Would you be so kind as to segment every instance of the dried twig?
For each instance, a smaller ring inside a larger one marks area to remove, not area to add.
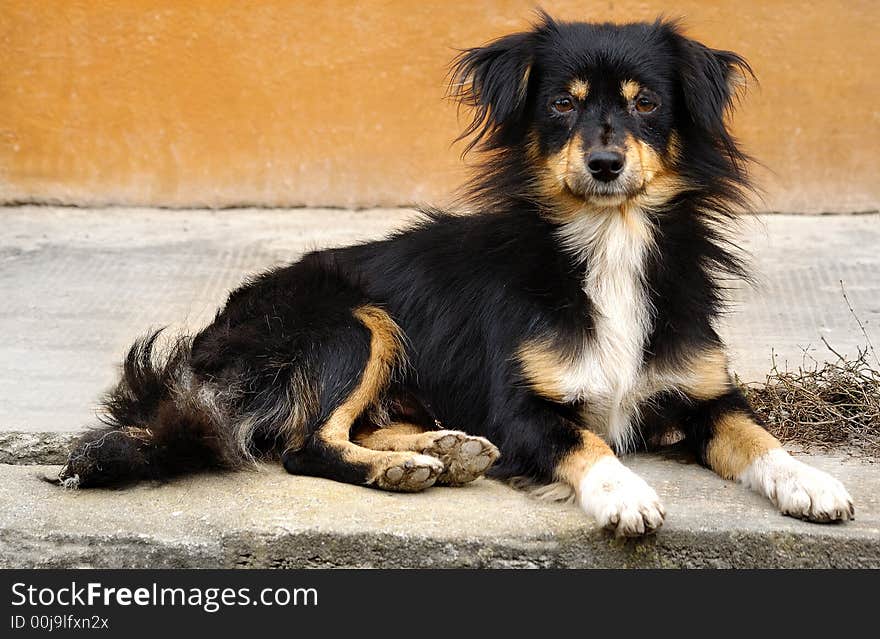
[[[856,321],[867,344],[867,348],[872,354],[877,365],[880,366],[880,359],[879,359],[872,343],[862,322],[856,313],[847,295],[843,280],[839,280],[842,295],[847,305],[850,312]]]
[[[869,456],[880,456],[880,362],[866,331],[851,304],[841,281],[841,291],[850,311],[856,319],[867,345],[853,358],[848,358],[833,348],[823,336],[822,341],[837,360],[820,364],[815,360],[808,366],[805,359],[796,371],[780,371],[777,366],[775,352],[771,356],[772,368],[763,383],[741,384],[753,408],[764,420],[768,427],[780,440],[823,449],[843,446],[857,448]]]

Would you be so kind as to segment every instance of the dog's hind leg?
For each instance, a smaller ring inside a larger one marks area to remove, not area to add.
[[[369,427],[359,430],[353,437],[354,441],[367,448],[383,451],[415,451],[438,458],[444,463],[445,469],[436,480],[438,484],[456,486],[471,482],[483,475],[500,456],[498,449],[484,437],[472,436],[462,431],[448,430],[427,430],[417,425],[409,423],[393,423],[382,427]]]
[[[366,330],[368,341],[365,355],[358,363],[353,362],[358,335],[347,341],[348,350],[344,361],[325,362],[322,404],[324,408],[318,422],[303,445],[297,449],[285,452],[282,460],[289,473],[318,476],[348,483],[368,485],[388,490],[413,492],[434,485],[445,467],[437,457],[408,451],[376,451],[351,441],[350,434],[357,419],[381,402],[395,367],[400,365],[403,355],[400,330],[387,313],[375,306],[363,305],[353,311],[361,330]],[[339,380],[352,377],[359,380],[356,386],[337,399]]]

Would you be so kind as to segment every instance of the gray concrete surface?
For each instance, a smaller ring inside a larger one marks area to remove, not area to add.
[[[412,210],[269,210],[179,211],[140,209],[84,209],[43,207],[0,208],[3,229],[0,246],[0,431],[71,431],[91,421],[99,394],[112,383],[118,362],[132,339],[150,327],[196,328],[208,322],[226,294],[248,274],[296,258],[306,250],[378,237],[412,218]],[[853,353],[864,340],[841,295],[838,280],[843,280],[855,307],[876,345],[880,344],[880,215],[823,217],[767,216],[745,226],[742,244],[753,253],[759,288],[736,288],[734,311],[721,327],[730,344],[734,368],[744,379],[761,380],[769,367],[772,348],[780,364],[799,365],[804,358],[803,348],[818,361],[832,356],[819,339],[823,336],[839,351]]]
[[[655,487],[668,509],[667,521],[657,535],[641,541],[620,541],[595,528],[575,505],[540,502],[488,479],[460,488],[432,488],[420,494],[395,494],[311,478],[289,476],[275,465],[253,472],[188,478],[164,484],[144,484],[122,491],[95,490],[67,491],[40,480],[41,475],[55,473],[58,467],[0,465],[0,567],[659,567],[880,567],[880,476],[862,462],[834,457],[812,457],[813,464],[833,473],[848,485],[855,499],[857,520],[843,524],[820,526],[781,516],[766,500],[699,467],[642,455],[627,462]]]

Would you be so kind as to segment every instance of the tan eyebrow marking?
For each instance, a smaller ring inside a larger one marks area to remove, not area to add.
[[[576,79],[569,84],[569,93],[574,97],[580,100],[585,100],[589,92],[589,84],[586,80]]]
[[[634,100],[641,90],[640,84],[632,80],[626,80],[621,85],[621,95],[628,101]]]

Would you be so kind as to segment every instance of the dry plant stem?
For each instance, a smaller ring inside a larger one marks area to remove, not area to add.
[[[866,456],[880,456],[880,362],[864,326],[851,305],[841,280],[842,294],[865,339],[866,347],[858,350],[857,356],[849,359],[832,347],[823,336],[822,341],[837,360],[820,364],[805,351],[803,364],[795,372],[779,370],[774,352],[772,359],[772,368],[764,383],[742,385],[755,410],[764,420],[771,432],[784,442],[796,443],[807,448],[829,449],[835,447],[857,449]],[[806,361],[809,356],[813,363],[808,366]]]
[[[829,350],[837,357],[836,361],[826,363],[809,368],[802,366],[793,372],[779,370],[774,357],[773,366],[764,383],[745,385],[745,391],[754,409],[764,420],[769,428],[780,440],[825,449],[840,446],[856,447],[873,456],[880,455],[880,372],[870,366],[867,350],[859,350],[856,358],[848,360],[829,346]]]
[[[873,356],[876,364],[880,367],[880,359],[879,359],[872,343],[863,324],[854,309],[847,295],[843,280],[839,280],[842,294],[850,312],[856,321],[867,344],[867,348]]]

